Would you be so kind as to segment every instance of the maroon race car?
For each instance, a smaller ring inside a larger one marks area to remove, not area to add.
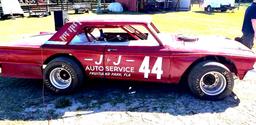
[[[210,100],[222,99],[231,93],[234,85],[234,75],[242,80],[248,71],[253,70],[253,66],[256,61],[256,54],[243,45],[235,41],[219,37],[190,37],[161,33],[149,19],[130,18],[126,16],[124,22],[124,17],[119,16],[115,17],[100,17],[92,17],[87,19],[66,23],[60,30],[53,34],[49,33],[44,33],[27,39],[23,39],[15,42],[1,43],[0,48],[0,72],[2,77],[30,78],[35,79],[43,79],[45,85],[51,90],[57,93],[70,93],[84,83],[85,79],[106,78],[104,79],[122,80],[145,81],[161,83],[173,83],[177,84],[182,81],[187,83],[193,94],[202,99],[212,99]]]

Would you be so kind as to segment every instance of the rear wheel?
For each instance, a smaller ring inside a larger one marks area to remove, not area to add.
[[[69,58],[64,57],[60,57],[50,61],[47,65],[47,66],[44,71],[44,83],[47,88],[56,93],[63,93],[63,94],[72,92],[78,88],[84,81],[84,75],[79,65],[73,60]]]
[[[207,61],[200,63],[193,68],[190,73],[188,77],[189,87],[193,94],[202,99],[213,100],[218,100],[222,99],[231,94],[232,90],[233,90],[234,82],[233,76],[229,69],[224,65],[220,63],[211,61]]]
[[[208,12],[212,12],[212,8],[209,4],[206,8],[205,6],[205,11]]]

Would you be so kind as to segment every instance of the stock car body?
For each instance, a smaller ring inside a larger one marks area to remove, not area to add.
[[[29,38],[7,43],[1,43],[0,48],[0,69],[2,77],[8,77],[38,79],[42,79],[47,88],[57,93],[70,93],[77,89],[80,85],[85,84],[85,79],[93,79],[102,78],[114,80],[121,80],[144,81],[160,83],[172,83],[177,84],[182,82],[187,83],[193,94],[202,99],[222,99],[231,93],[234,85],[234,75],[241,79],[243,79],[247,72],[256,70],[252,68],[256,61],[256,56],[254,52],[238,42],[220,37],[190,37],[168,33],[161,33],[151,21],[147,18],[137,18],[126,16],[106,17],[97,16],[77,21],[71,21],[63,25],[63,27],[55,33],[42,33]]]

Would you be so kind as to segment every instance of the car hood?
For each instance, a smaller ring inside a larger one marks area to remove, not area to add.
[[[216,53],[220,54],[221,53],[226,54],[251,56],[255,56],[255,53],[248,48],[242,44],[238,42],[224,37],[216,36],[193,36],[175,35],[159,34],[159,38],[162,40],[164,45],[166,45],[170,46],[171,49],[173,49],[181,51],[190,51],[199,52],[212,53]]]

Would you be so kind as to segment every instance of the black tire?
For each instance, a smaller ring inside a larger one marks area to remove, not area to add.
[[[75,14],[79,14],[79,9],[75,9]]]
[[[211,6],[209,4],[206,8],[205,6],[205,11],[208,12],[212,12],[213,11]]]
[[[220,11],[221,9],[221,12],[226,12],[228,9],[225,7],[221,7]]]
[[[80,66],[73,60],[69,58],[65,57],[61,57],[54,59],[48,63],[45,69],[44,68],[43,79],[44,84],[47,88],[55,93],[60,94],[68,94],[75,91],[77,89],[83,84],[85,77],[84,79],[84,74]],[[66,80],[70,80],[70,82],[66,84],[66,83],[64,84],[62,83],[63,86],[57,86],[59,84],[63,81],[59,80],[59,79]],[[56,75],[56,72],[59,72],[59,74],[58,78],[56,77],[50,77],[55,73]],[[55,82],[53,82],[51,81],[55,81]],[[56,82],[56,81],[60,81],[58,82]]]
[[[9,15],[0,14],[2,15],[0,15],[1,16],[1,20],[3,20],[7,19]]]
[[[227,9],[221,9],[221,12],[227,12]]]
[[[202,99],[209,100],[219,100],[223,99],[232,93],[233,88],[234,84],[234,81],[232,72],[224,65],[220,63],[212,61],[205,61],[198,64],[193,68],[189,74],[188,79],[188,84],[191,91],[194,95]],[[212,86],[213,92],[216,91],[215,93],[210,93],[212,92],[206,89],[211,89]],[[215,81],[221,81],[219,82],[215,83],[217,82]],[[216,86],[214,85],[217,84]]]

